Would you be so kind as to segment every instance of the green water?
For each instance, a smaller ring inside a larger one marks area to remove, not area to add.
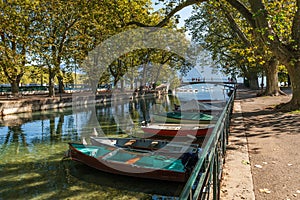
[[[125,136],[128,133],[138,132],[140,122],[149,118],[149,110],[158,109],[153,105],[164,105],[164,101],[158,102],[155,100],[151,99],[127,103],[121,103],[110,105],[98,105],[97,107],[76,109],[71,108],[53,111],[31,113],[27,113],[18,115],[6,116],[0,120],[0,200],[13,199],[32,199],[36,200],[41,199],[114,199],[130,200],[139,199],[152,199],[153,194],[177,196],[184,185],[176,183],[161,181],[147,180],[110,174],[98,171],[76,162],[68,160],[62,160],[65,152],[68,148],[68,142],[80,142],[84,136],[87,139],[95,127],[100,134]]]

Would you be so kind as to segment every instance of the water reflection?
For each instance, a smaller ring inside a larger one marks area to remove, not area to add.
[[[130,101],[117,101],[101,105],[82,107],[79,109],[72,108],[7,116],[0,120],[0,200],[5,199],[125,199],[151,199],[151,194],[174,195],[178,195],[184,185],[176,183],[168,183],[161,181],[152,181],[103,173],[78,163],[61,160],[68,147],[67,142],[79,142],[83,137],[89,137],[95,127],[99,134],[110,135],[132,134],[141,131],[139,127],[142,121],[149,121],[152,113],[172,110],[175,103],[179,105],[180,101],[177,97],[171,96],[164,96],[159,99],[154,97],[134,99]]]
[[[79,110],[70,108],[44,112],[26,113],[18,115],[7,116],[1,120],[0,129],[0,199],[95,199],[151,199],[152,194],[156,194],[173,195],[181,190],[182,185],[175,183],[167,183],[160,181],[152,181],[115,175],[99,172],[84,165],[66,160],[61,161],[68,147],[67,142],[74,141],[80,142],[83,136],[88,137],[96,126],[98,131],[106,135],[130,133],[138,129],[140,122],[146,120],[150,120],[150,112],[159,109],[166,109],[165,99],[147,98],[142,98],[126,102],[119,102],[93,107],[89,107]]]

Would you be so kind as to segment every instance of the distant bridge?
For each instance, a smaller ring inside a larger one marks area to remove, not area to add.
[[[226,87],[230,87],[234,88],[237,86],[235,85],[239,83],[231,81],[211,81],[199,80],[196,80],[192,81],[187,81],[181,82],[181,86],[189,85],[200,84],[211,84],[224,85]]]

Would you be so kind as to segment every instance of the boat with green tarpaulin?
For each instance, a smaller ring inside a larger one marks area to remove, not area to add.
[[[77,161],[101,171],[110,173],[135,177],[153,179],[170,181],[181,182],[187,181],[199,157],[199,148],[193,148],[188,151],[176,156],[165,154],[161,154],[155,151],[142,151],[126,149],[105,145],[100,145],[96,146],[92,145],[86,145],[79,143],[69,143],[68,157],[75,161]]]

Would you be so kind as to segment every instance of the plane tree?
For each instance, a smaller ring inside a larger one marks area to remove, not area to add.
[[[49,77],[49,96],[55,96],[54,87],[54,79],[57,78],[60,92],[64,92],[63,76],[63,72],[67,66],[65,64],[74,59],[71,55],[76,53],[73,47],[78,44],[78,34],[80,31],[80,25],[87,23],[87,16],[90,11],[88,7],[93,7],[94,5],[92,1],[84,2],[86,1],[68,1],[68,2],[59,0],[49,1],[39,1],[39,7],[35,11],[40,23],[35,24],[35,29],[39,31],[35,38],[34,43],[37,47],[35,53],[35,61],[41,65],[47,66]],[[80,37],[85,37],[85,35],[81,33]]]
[[[93,72],[101,70],[101,75],[109,73],[113,81],[113,85],[117,85],[118,82],[123,79],[123,76],[134,71],[130,68],[142,67],[141,73],[143,73],[142,77],[146,77],[148,66],[149,68],[150,63],[156,62],[154,58],[153,54],[160,50],[154,49],[150,49],[142,44],[138,44],[142,42],[142,33],[134,30],[137,26],[133,25],[129,25],[129,22],[136,20],[145,23],[155,24],[163,18],[159,12],[151,13],[151,2],[147,0],[137,2],[119,1],[113,1],[109,7],[110,9],[108,14],[112,17],[107,19],[112,21],[106,22],[108,26],[103,38],[99,40],[93,45],[95,48],[85,54],[79,55],[79,57],[84,58],[88,55],[88,59],[84,60],[82,67],[83,70],[94,84],[98,81],[100,75]],[[123,38],[124,34],[118,37],[118,33],[125,32],[133,28],[130,37]],[[128,52],[117,52],[122,53],[125,55],[113,55],[118,51],[120,46],[128,49]],[[169,21],[166,27],[175,27],[175,21]],[[94,16],[96,21],[94,23],[95,27],[100,26],[101,21],[97,22],[98,16]],[[103,53],[103,49],[110,49],[112,50],[105,55]],[[140,83],[143,87],[145,84],[145,78],[141,78]],[[111,36],[115,36],[113,42],[108,42]],[[169,42],[176,43],[178,38],[173,38],[173,41],[167,41]],[[161,48],[167,48],[166,44],[160,44]],[[169,61],[172,56],[168,56],[168,58],[165,62]],[[114,61],[108,61],[113,57]],[[108,45],[107,48],[101,45]],[[153,39],[153,43],[157,40]],[[131,85],[133,79],[131,77]],[[106,66],[99,66],[104,64]],[[155,37],[154,33],[153,37]]]
[[[248,82],[250,88],[258,89],[258,74],[261,70],[259,65],[258,58],[253,55],[255,47],[252,46],[245,33],[240,30],[243,35],[239,36],[232,26],[229,25],[229,21],[221,10],[219,4],[212,4],[204,3],[195,7],[193,14],[186,22],[187,29],[191,32],[193,42],[195,42],[199,44],[212,53],[212,59],[216,61],[216,66],[225,72],[230,76],[234,76],[232,72],[235,65],[236,71],[240,71],[240,74],[245,76],[245,78]],[[227,13],[232,20],[232,13]],[[247,40],[244,43],[243,40]]]
[[[229,74],[232,74],[228,67],[229,65],[231,70],[234,65],[247,79],[252,89],[258,89],[259,86],[257,80],[258,74],[265,74],[267,78],[267,84],[265,93],[269,95],[278,95],[279,93],[283,93],[278,86],[278,78],[277,71],[278,63],[276,58],[272,54],[267,47],[260,44],[260,41],[255,38],[255,34],[252,27],[248,25],[244,18],[235,10],[224,3],[225,4],[216,3],[204,3],[198,6],[194,6],[194,14],[186,22],[188,28],[192,34],[193,40],[212,52],[214,60],[217,60],[218,66]]]
[[[249,0],[244,5],[241,1],[233,0],[227,0],[228,3],[241,13],[254,30],[256,38],[260,41],[262,46],[267,46],[268,48],[280,63],[286,66],[290,76],[292,84],[292,90],[293,96],[291,100],[288,104],[284,105],[283,109],[293,110],[294,109],[299,109],[300,105],[300,83],[299,79],[300,75],[300,64],[299,60],[300,46],[300,29],[299,25],[300,19],[300,1],[275,1]],[[271,64],[277,65],[277,69],[267,68],[271,71],[270,73],[277,73],[278,65],[274,59]]]
[[[227,2],[241,14],[246,20],[249,25],[254,29],[256,38],[259,39],[262,45],[267,46],[272,53],[278,60],[281,64],[285,65],[290,76],[292,87],[292,99],[286,104],[282,106],[282,109],[292,110],[300,108],[300,28],[300,2],[295,0],[287,1],[282,0],[276,1],[248,0],[249,1],[235,0],[227,0],[221,1],[218,2]],[[215,1],[199,0],[176,0],[178,1],[170,0],[164,0],[167,9],[166,15],[164,19],[155,26],[161,27],[164,26],[167,21],[179,11],[185,7],[200,4],[204,2],[213,2]],[[147,24],[140,24],[141,26],[147,26]],[[131,23],[139,24],[135,22],[131,22]]]
[[[36,7],[36,2],[28,1],[17,0],[12,2],[8,1],[0,1],[0,6],[0,67],[6,79],[11,85],[12,95],[17,96],[19,92],[19,85],[22,78],[26,70],[26,66],[30,61],[30,51],[32,48],[32,37],[35,33],[31,26],[36,20],[32,10]]]
[[[127,26],[128,22],[135,19],[147,23],[154,19],[153,15],[148,15],[151,8],[151,1],[147,0],[138,1],[127,1],[123,0],[121,1],[101,1],[103,5],[92,12],[90,17],[90,21],[85,24],[87,28],[83,29],[87,34],[89,39],[81,37],[79,39],[80,43],[78,48],[87,50],[76,53],[77,60],[80,60],[80,67],[84,73],[88,76],[94,92],[95,92],[95,85],[99,80],[99,75],[104,78],[102,75],[113,77],[114,85],[118,82],[127,71],[128,67],[127,61],[123,55],[114,55],[113,49],[105,55],[103,54],[103,50],[109,51],[109,48],[119,49],[115,45],[125,46],[128,41],[126,37],[124,40],[114,41],[112,45],[104,42],[115,35],[117,39],[117,34],[133,28],[132,26]],[[92,39],[90,43],[84,41]],[[111,45],[104,47],[100,45]],[[114,61],[109,61],[112,57]],[[129,48],[128,54],[131,50]]]

